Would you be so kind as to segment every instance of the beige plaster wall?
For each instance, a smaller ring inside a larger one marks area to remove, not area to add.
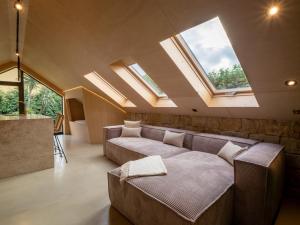
[[[2,120],[0,117],[0,178],[10,177],[13,176],[42,170],[50,168],[53,168],[54,164],[53,158],[53,122],[51,118],[37,118],[10,120]]]

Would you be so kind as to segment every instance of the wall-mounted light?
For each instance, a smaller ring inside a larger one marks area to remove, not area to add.
[[[277,14],[279,11],[279,6],[273,6],[275,5],[271,6],[268,10],[268,14],[269,16],[273,16]]]
[[[23,7],[20,1],[16,1],[18,2],[15,2],[14,7],[19,11],[23,9]]]
[[[287,80],[286,82],[285,80],[285,85],[290,86],[290,87],[293,86],[297,85],[297,81],[295,80]]]

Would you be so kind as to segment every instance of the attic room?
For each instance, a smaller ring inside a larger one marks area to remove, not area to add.
[[[294,0],[125,0],[72,0],[0,0],[0,224],[7,225],[198,225],[299,225],[300,218],[300,1]]]

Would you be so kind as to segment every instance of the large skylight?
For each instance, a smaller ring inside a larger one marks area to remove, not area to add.
[[[245,90],[251,90],[250,86],[238,59],[233,49],[229,39],[221,23],[220,19],[217,17],[182,32],[177,36],[182,42],[190,54],[189,55],[196,60],[194,60],[202,73],[204,73],[206,77],[205,79],[211,84],[213,90],[218,92],[219,91],[238,90],[236,89]]]
[[[129,68],[137,75],[138,75],[145,84],[159,97],[165,97],[167,96],[158,86],[150,77],[151,76],[147,75],[145,71],[136,63],[129,66]]]

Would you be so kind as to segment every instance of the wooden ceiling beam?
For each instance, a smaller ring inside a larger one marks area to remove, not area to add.
[[[42,75],[34,71],[34,70],[27,66],[23,64],[21,64],[21,69],[27,74],[31,76],[42,84],[46,86],[57,93],[58,94],[62,96],[64,96],[64,93],[62,89],[55,84],[46,79],[45,76]],[[4,64],[0,65],[0,73],[17,67],[17,66],[16,62],[11,61]]]

